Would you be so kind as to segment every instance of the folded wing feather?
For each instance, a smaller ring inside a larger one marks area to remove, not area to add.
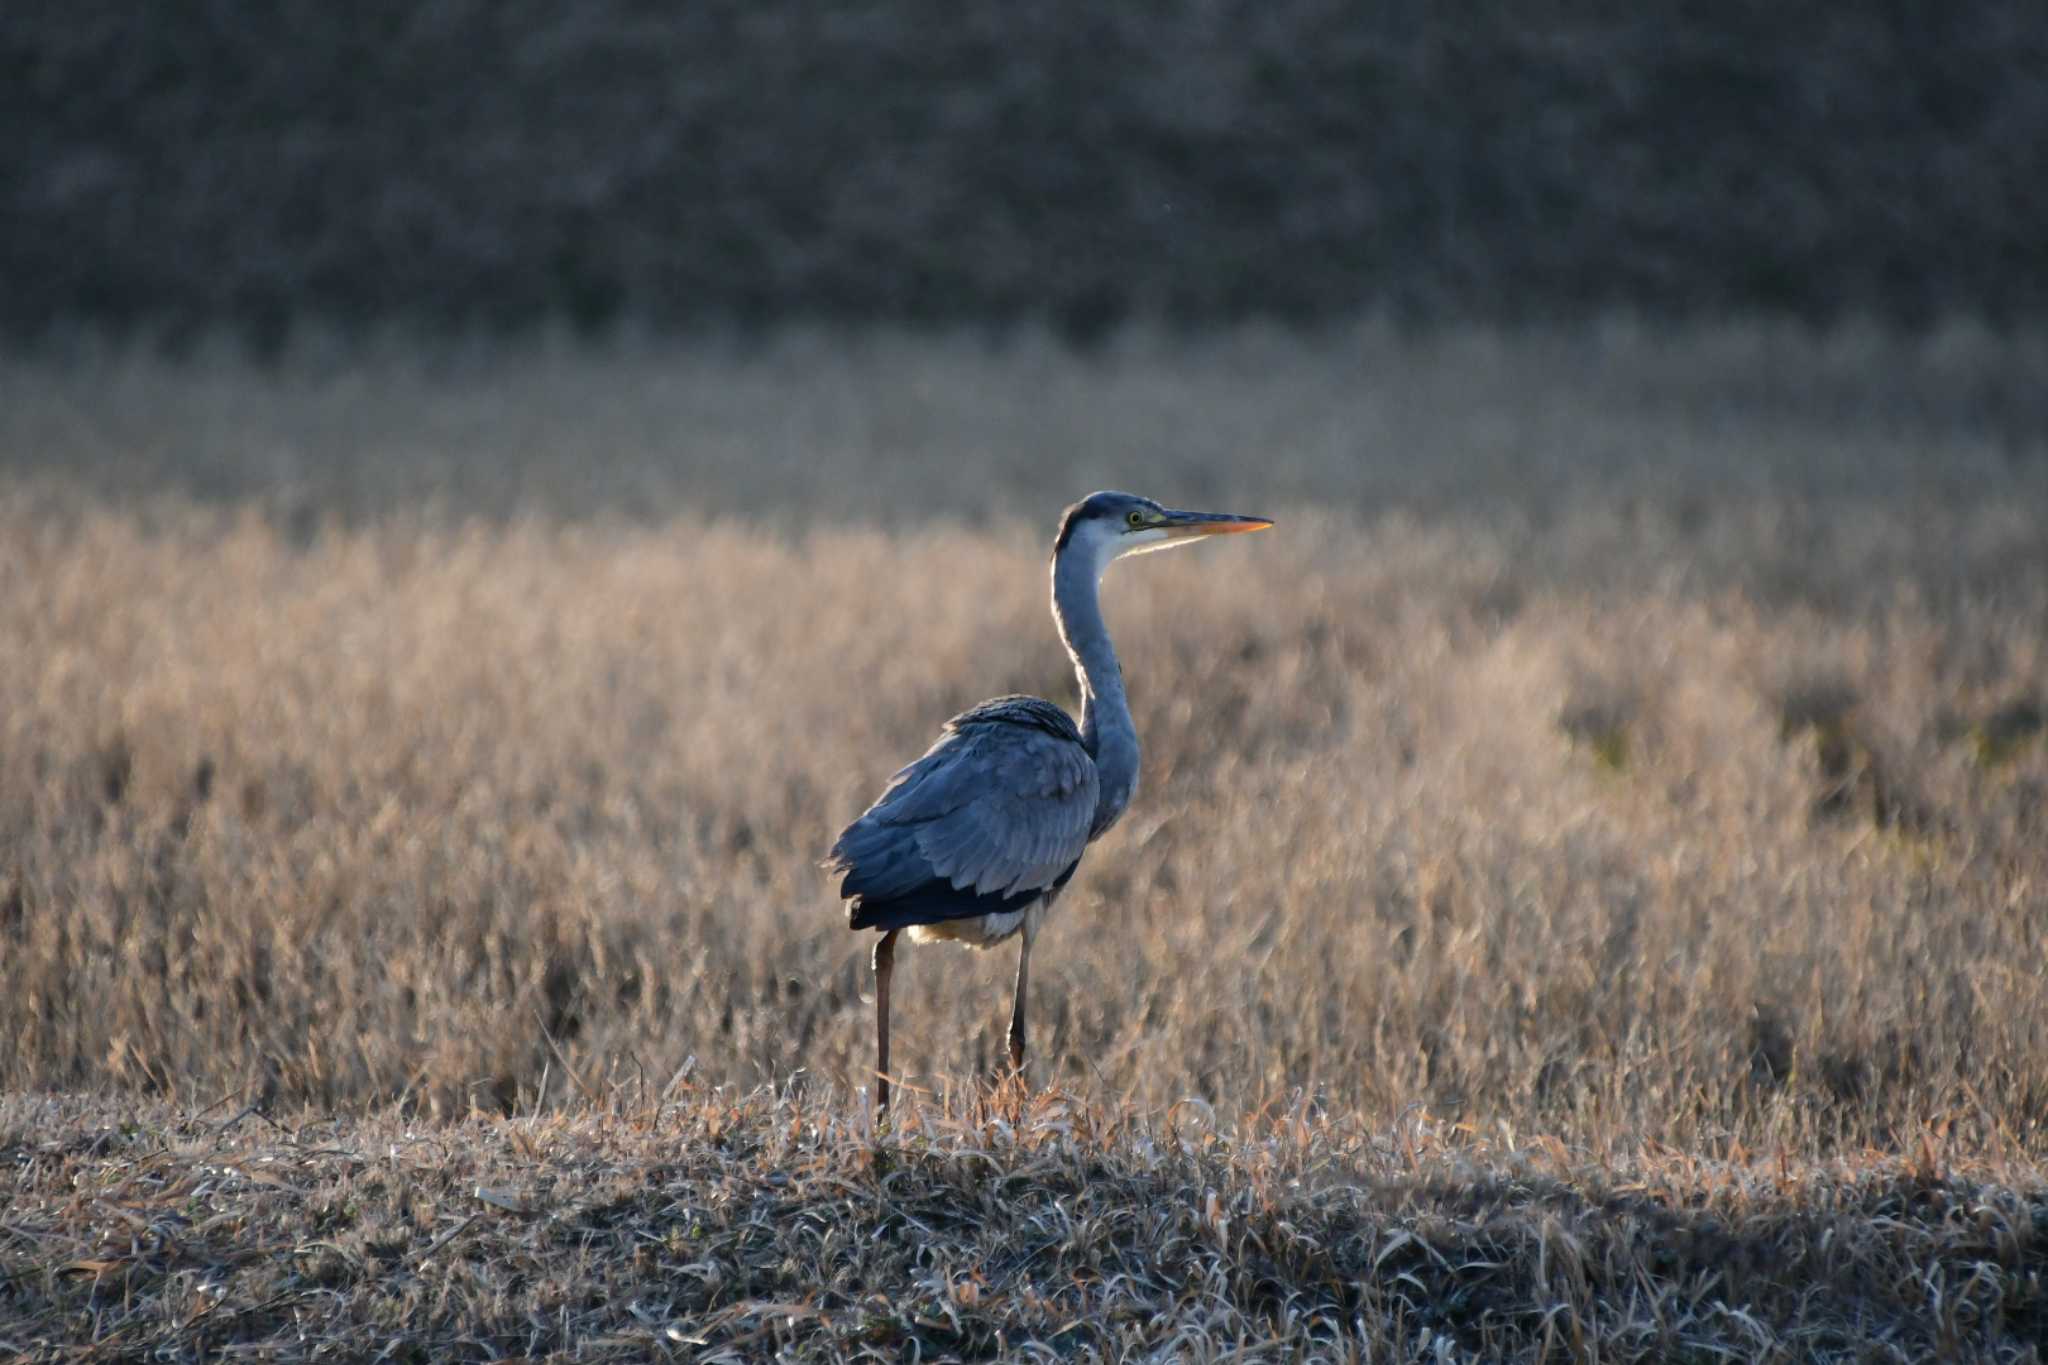
[[[1071,719],[1061,710],[1035,698],[1001,698],[955,717],[929,752],[901,771],[876,803],[840,835],[827,866],[844,873],[841,895],[870,904],[925,891],[934,880],[970,896],[1012,897],[1052,887],[1068,874],[1087,846],[1098,797],[1096,770]]]

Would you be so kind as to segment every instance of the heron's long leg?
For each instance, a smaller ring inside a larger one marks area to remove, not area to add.
[[[1009,1050],[1013,1068],[1021,1074],[1024,1068],[1026,1051],[1026,1029],[1025,1018],[1028,977],[1028,964],[1036,927],[1028,913],[1020,937],[1020,953],[1015,986],[1013,1009],[1008,1032]]]
[[[872,962],[876,977],[877,1039],[877,1064],[876,1111],[877,1115],[887,1110],[889,1102],[889,1035],[890,987],[895,943],[900,930],[889,930],[878,940],[873,951]]]

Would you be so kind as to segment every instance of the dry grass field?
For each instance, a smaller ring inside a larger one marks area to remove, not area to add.
[[[1620,323],[1566,333],[1130,339],[1083,357],[1039,341],[808,336],[684,349],[302,352],[279,369],[88,352],[0,366],[0,1066],[16,1202],[0,1234],[0,1349],[95,1339],[114,1270],[96,1271],[94,1181],[167,1180],[192,1228],[252,1228],[272,1213],[204,1174],[268,1133],[303,1246],[333,1245],[330,1283],[286,1256],[237,1289],[251,1341],[330,1312],[472,1356],[573,1351],[624,1323],[632,1210],[688,1313],[725,1324],[660,1345],[684,1356],[789,1344],[811,1354],[1214,1353],[1354,1348],[1375,1358],[1917,1355],[1947,1349],[2020,1359],[2039,1346],[2047,1268],[2048,971],[2048,341],[1952,329],[1920,341],[1736,327],[1663,334]],[[957,708],[1005,690],[1072,698],[1046,609],[1046,543],[1061,504],[1098,485],[1279,518],[1274,533],[1118,566],[1106,590],[1148,763],[1133,811],[1091,854],[1034,955],[1034,1075],[1060,1096],[989,1111],[972,1093],[999,1057],[1012,951],[914,950],[898,964],[895,1055],[912,1091],[895,1168],[868,1165],[866,959],[815,864],[834,834]],[[369,1294],[377,1232],[319,1222],[350,1199],[406,1221],[405,1267],[471,1211],[543,1260],[408,1317]],[[1183,1257],[1151,1281],[1106,1263],[1006,1261],[974,1219],[998,1177],[1023,1218],[1167,1206]],[[745,1241],[693,1260],[677,1200],[710,1199],[707,1151],[726,1151],[750,1227],[777,1179],[798,1179],[824,1249]],[[1705,1210],[1783,1251],[1817,1297],[1775,1295],[1719,1250],[1672,1252]],[[206,1276],[159,1267],[149,1311],[108,1353],[178,1336]],[[532,1182],[551,1169],[564,1222],[463,1205],[447,1180]],[[807,1300],[796,1286],[878,1227],[930,1238]],[[400,1196],[382,1155],[406,1126],[464,1173]],[[599,1268],[602,1331],[540,1289]],[[1207,1280],[1200,1337],[1175,1337],[1180,1274]],[[856,1305],[899,1288],[958,1336]],[[1446,1302],[1473,1264],[1498,1261],[1520,1278]],[[1189,1113],[1216,1137],[1168,1142]]]

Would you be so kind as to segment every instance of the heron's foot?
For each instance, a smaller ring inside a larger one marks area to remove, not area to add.
[[[1013,1030],[1008,1037],[1008,1049],[1012,1072],[1021,1078],[1025,1074],[1026,1058],[1025,1040],[1021,1032]]]

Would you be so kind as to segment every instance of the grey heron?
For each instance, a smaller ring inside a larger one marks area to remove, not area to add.
[[[1100,490],[1065,509],[1051,558],[1052,608],[1057,630],[1076,668],[1081,709],[1078,726],[1062,707],[1019,694],[992,699],[951,718],[926,754],[898,772],[882,795],[839,835],[824,866],[841,877],[851,930],[881,930],[872,958],[876,987],[877,1113],[888,1106],[890,984],[897,937],[907,929],[916,942],[951,940],[982,949],[1019,936],[1020,950],[1007,1040],[1012,1066],[1021,1073],[1025,1058],[1025,1008],[1031,947],[1044,916],[1072,877],[1087,846],[1114,825],[1134,796],[1139,776],[1139,747],[1121,672],[1099,604],[1099,582],[1110,563],[1124,555],[1166,549],[1215,534],[1261,530],[1273,524],[1263,517],[1172,510],[1133,494]]]

